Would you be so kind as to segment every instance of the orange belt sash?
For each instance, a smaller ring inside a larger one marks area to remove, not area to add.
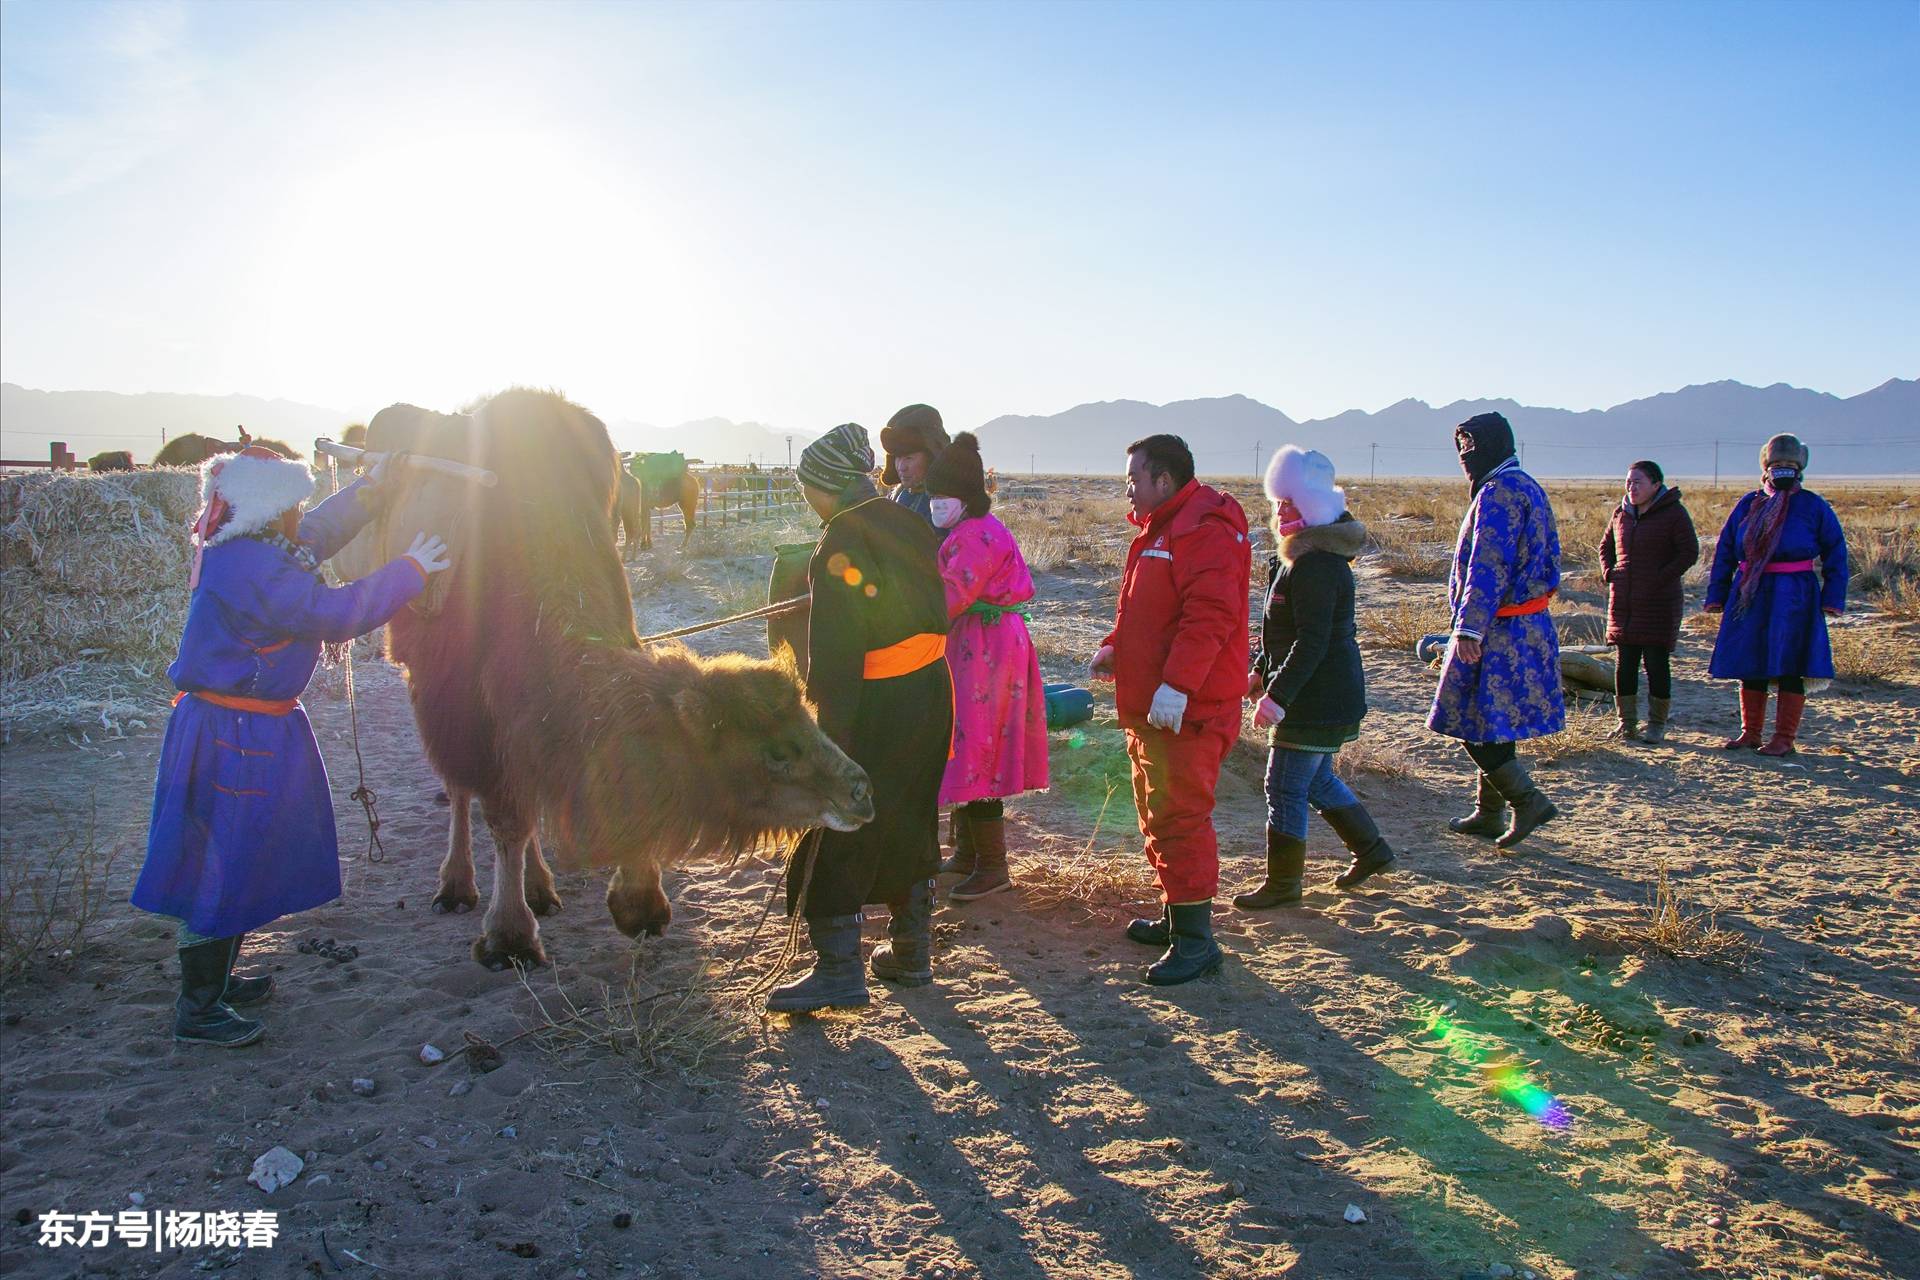
[[[280,716],[288,715],[299,706],[298,699],[268,700],[232,696],[203,691],[183,691],[176,695],[171,704],[176,706],[187,697],[191,696],[217,706],[238,711]]]
[[[907,675],[924,668],[943,658],[945,653],[946,636],[935,633],[920,633],[883,648],[868,651],[864,656],[863,675],[865,680],[880,680]]]
[[[1550,591],[1543,595],[1522,603],[1503,606],[1496,609],[1495,617],[1507,617],[1522,616],[1546,611],[1550,606],[1554,593]]]

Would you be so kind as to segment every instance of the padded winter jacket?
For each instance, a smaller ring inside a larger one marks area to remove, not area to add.
[[[1204,721],[1223,714],[1238,717],[1248,678],[1248,619],[1251,555],[1246,514],[1234,497],[1193,480],[1143,520],[1130,512],[1127,519],[1139,529],[1129,548],[1114,628],[1103,643],[1114,646],[1115,698],[1121,723],[1131,728],[1143,724],[1155,692],[1163,682],[1188,696],[1187,721]]]
[[[1684,575],[1698,559],[1699,545],[1694,526],[1677,488],[1664,488],[1644,512],[1637,513],[1624,500],[1615,510],[1598,551],[1609,590],[1607,640],[1611,644],[1649,645],[1671,650],[1675,647],[1684,609]]]
[[[1351,562],[1364,549],[1365,526],[1347,514],[1334,523],[1302,529],[1284,540],[1281,555],[1271,560],[1260,645],[1252,667],[1270,699],[1287,710],[1286,724],[1308,727],[1355,725],[1366,713],[1365,679],[1355,631],[1355,589]]]

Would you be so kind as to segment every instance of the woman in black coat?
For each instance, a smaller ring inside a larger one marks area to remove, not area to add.
[[[1670,664],[1684,610],[1684,575],[1698,559],[1699,545],[1693,522],[1677,488],[1666,488],[1661,468],[1649,459],[1634,462],[1626,476],[1625,495],[1616,508],[1598,551],[1609,590],[1607,642],[1617,646],[1616,699],[1619,738],[1659,743],[1666,737],[1672,696]],[[1639,669],[1644,662],[1648,679],[1648,720],[1643,732],[1639,725]]]
[[[863,428],[847,423],[808,446],[796,471],[807,500],[827,526],[808,568],[811,602],[806,691],[817,710],[821,730],[869,774],[876,817],[862,828],[823,831],[810,856],[797,857],[788,870],[788,910],[804,916],[816,959],[811,973],[770,993],[768,1011],[797,1012],[869,1003],[860,953],[862,907],[879,902],[888,905],[890,941],[874,951],[873,971],[900,985],[924,985],[932,980],[929,947],[932,881],[939,865],[938,798],[952,739],[952,681],[944,654],[948,625],[945,588],[936,557],[941,534],[920,514],[877,496],[870,477],[874,457]]]
[[[1353,855],[1349,868],[1334,881],[1340,889],[1355,887],[1393,862],[1395,856],[1361,801],[1333,771],[1339,748],[1357,737],[1366,706],[1364,674],[1355,632],[1355,589],[1351,563],[1365,544],[1365,527],[1347,512],[1343,491],[1335,487],[1333,466],[1323,454],[1289,445],[1274,455],[1266,480],[1279,554],[1271,561],[1260,644],[1253,661],[1248,697],[1257,699],[1255,726],[1270,728],[1270,752],[1266,775],[1268,872],[1261,888],[1235,897],[1235,906],[1262,910],[1302,899],[1309,808],[1319,811]]]

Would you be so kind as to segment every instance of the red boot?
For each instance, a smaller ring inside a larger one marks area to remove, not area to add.
[[[1795,753],[1795,739],[1803,714],[1805,702],[1805,694],[1788,693],[1783,691],[1777,695],[1775,731],[1769,741],[1758,750],[1760,754],[1772,757],[1784,757]]]
[[[1751,749],[1761,745],[1765,721],[1767,688],[1752,689],[1742,686],[1740,693],[1740,718],[1741,730],[1739,734],[1723,743],[1723,747],[1728,750]]]

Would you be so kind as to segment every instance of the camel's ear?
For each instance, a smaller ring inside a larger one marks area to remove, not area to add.
[[[702,692],[693,688],[679,690],[673,697],[674,708],[684,730],[694,736],[704,738],[716,733],[719,728],[717,712],[710,699]]]
[[[771,659],[777,668],[794,680],[796,684],[802,683],[796,650],[790,641],[782,640],[771,655]]]

